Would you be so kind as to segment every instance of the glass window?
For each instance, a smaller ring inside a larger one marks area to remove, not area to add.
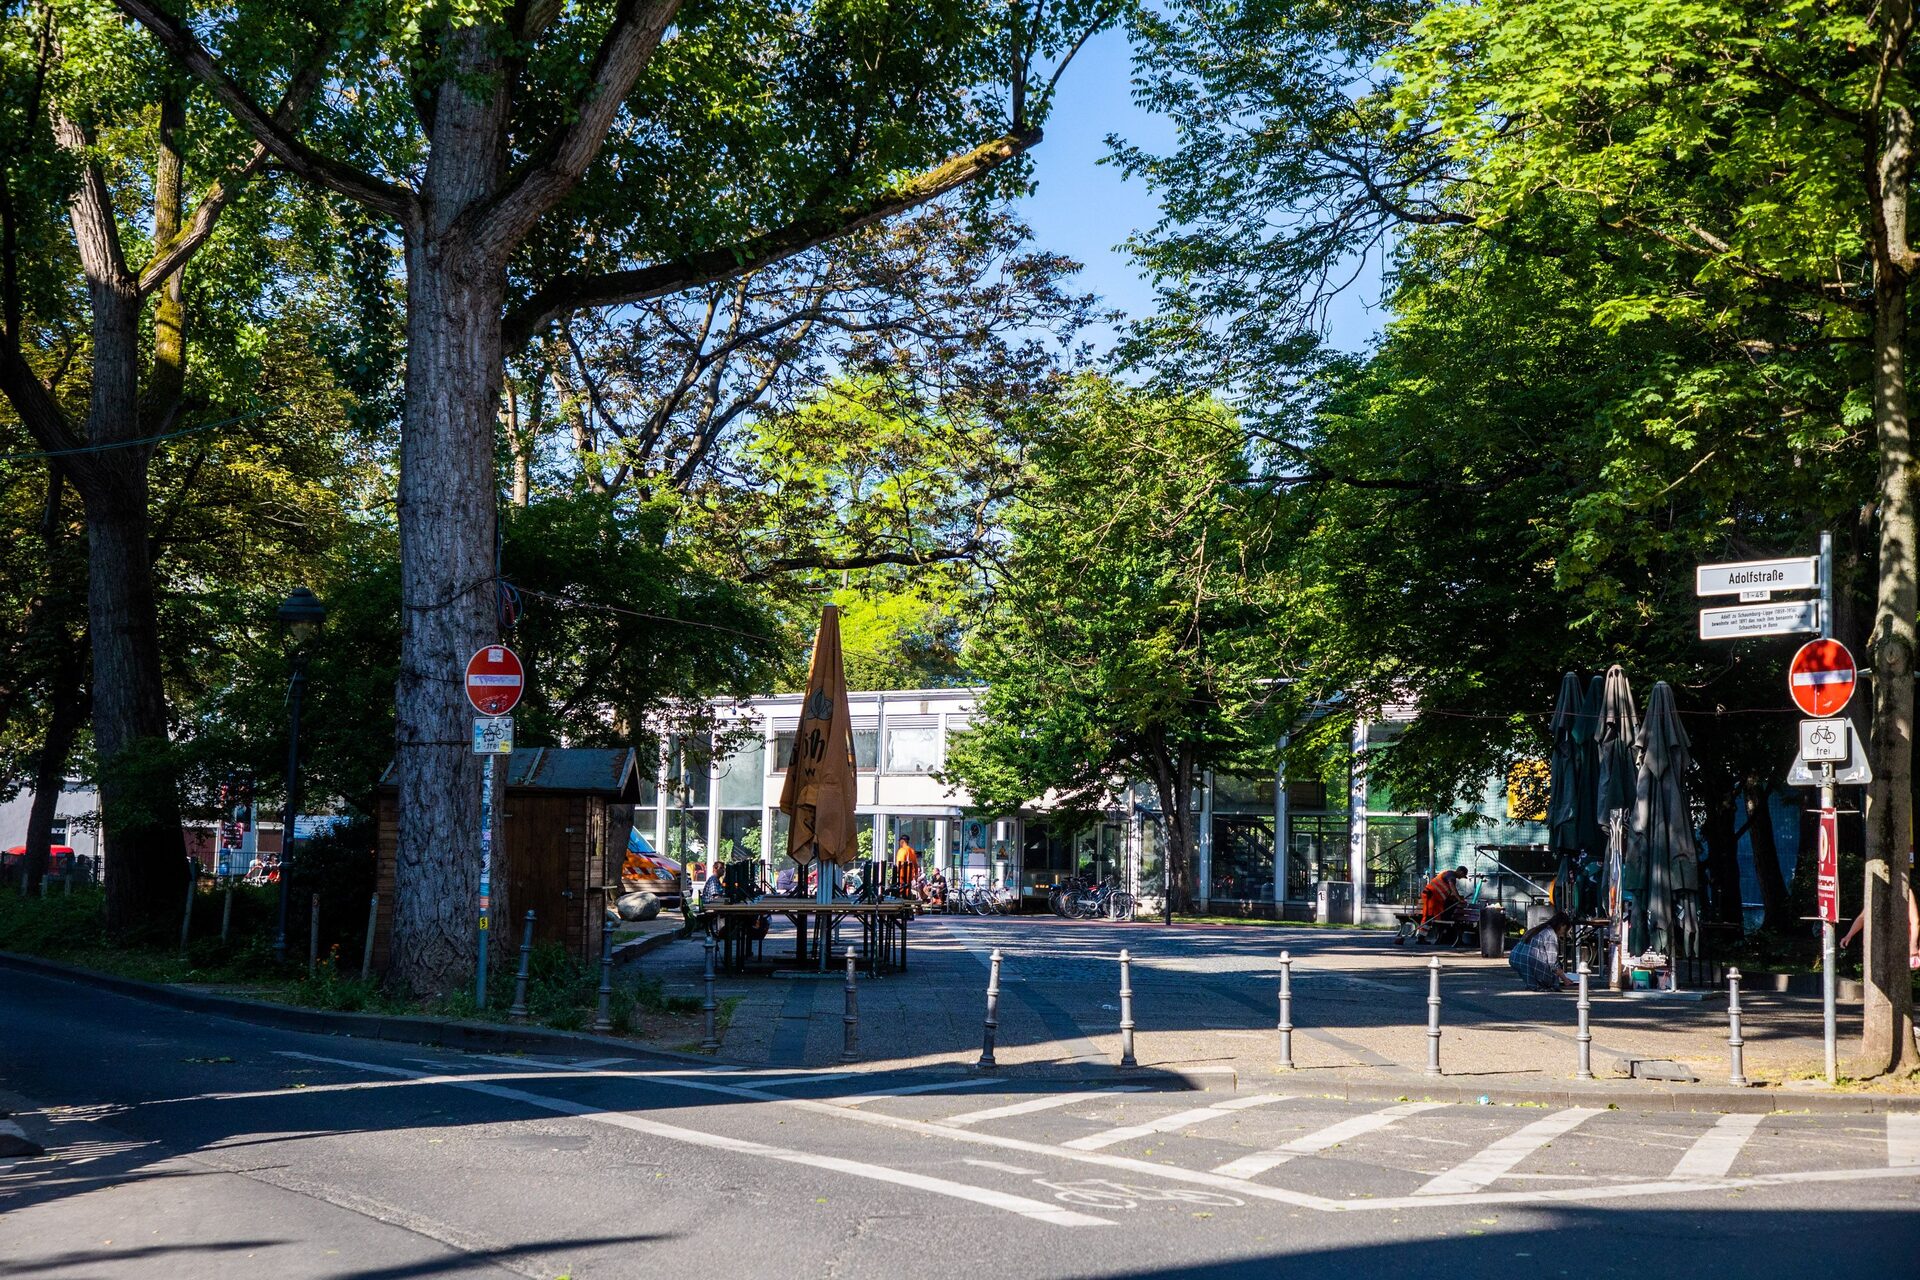
[[[704,809],[710,802],[709,764],[711,757],[711,741],[705,738],[681,737],[676,735],[669,743],[667,776],[670,784],[669,806],[677,806],[683,802],[683,787],[691,787],[691,806]]]
[[[1211,864],[1211,899],[1248,902],[1271,901],[1273,897],[1273,819],[1269,816],[1216,817],[1213,822],[1213,840]]]
[[[764,742],[755,737],[720,763],[716,771],[720,806],[728,808],[758,808],[762,801],[765,784],[763,774]]]
[[[886,770],[890,773],[928,773],[939,767],[941,760],[941,731],[937,725],[922,726],[889,726],[887,736]]]
[[[1165,886],[1165,868],[1163,859],[1164,839],[1161,820],[1154,815],[1143,815],[1140,826],[1141,838],[1140,874],[1137,891],[1144,894],[1163,895]]]
[[[1418,902],[1430,863],[1427,820],[1413,817],[1377,816],[1368,815],[1366,829],[1366,857],[1367,879],[1365,902],[1371,905],[1406,905]]]
[[[724,811],[721,817],[718,857],[720,861],[761,860],[761,846],[760,811],[755,809]]]
[[[1242,778],[1216,775],[1214,779],[1214,812],[1272,812],[1276,780],[1271,776],[1256,778]]]
[[[862,727],[856,724],[852,730],[857,769],[873,770],[877,759],[879,734],[877,727]],[[797,727],[778,728],[773,735],[773,747],[768,768],[771,773],[777,774],[786,772],[792,758]]]
[[[1345,881],[1349,879],[1348,828],[1344,816],[1320,814],[1294,814],[1289,817],[1289,844],[1287,898],[1298,901],[1310,899],[1314,894],[1313,885],[1322,880]]]

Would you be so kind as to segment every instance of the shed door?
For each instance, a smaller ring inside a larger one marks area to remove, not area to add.
[[[506,817],[512,927],[516,937],[526,909],[535,910],[535,944],[550,942],[569,944],[568,924],[578,913],[579,904],[565,897],[569,879],[569,851],[573,839],[567,830],[569,798],[562,796],[539,796],[516,794],[511,798]]]

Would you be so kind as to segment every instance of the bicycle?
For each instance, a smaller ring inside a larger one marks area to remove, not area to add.
[[[1128,1184],[1102,1179],[1091,1179],[1074,1182],[1058,1182],[1035,1178],[1036,1183],[1053,1191],[1055,1200],[1084,1207],[1116,1210],[1133,1209],[1143,1202],[1168,1202],[1219,1207],[1244,1206],[1243,1200],[1226,1194],[1189,1187],[1157,1187]]]

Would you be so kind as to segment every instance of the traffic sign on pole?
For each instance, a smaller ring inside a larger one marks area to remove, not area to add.
[[[1838,924],[1837,812],[1834,807],[1824,807],[1819,812],[1818,832],[1817,897],[1819,919],[1829,924]]]
[[[1823,718],[1838,715],[1851,699],[1857,682],[1857,670],[1850,652],[1838,641],[1822,638],[1803,645],[1792,660],[1789,672],[1789,692],[1797,706],[1808,716]]]
[[[1822,628],[1820,603],[1817,599],[1703,609],[1699,611],[1699,635],[1702,640],[1729,640],[1798,633],[1819,633]]]
[[[477,650],[466,664],[465,686],[471,705],[483,716],[503,716],[510,712],[520,700],[524,686],[524,670],[520,660],[512,650],[502,645],[491,645]]]

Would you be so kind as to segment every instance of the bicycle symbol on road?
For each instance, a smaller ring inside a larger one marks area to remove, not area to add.
[[[1101,1179],[1091,1179],[1074,1182],[1058,1182],[1035,1178],[1035,1183],[1054,1191],[1056,1200],[1084,1207],[1113,1210],[1132,1210],[1144,1202],[1168,1202],[1220,1207],[1242,1206],[1245,1201],[1229,1195],[1194,1188],[1180,1187],[1165,1188],[1127,1184]]]

